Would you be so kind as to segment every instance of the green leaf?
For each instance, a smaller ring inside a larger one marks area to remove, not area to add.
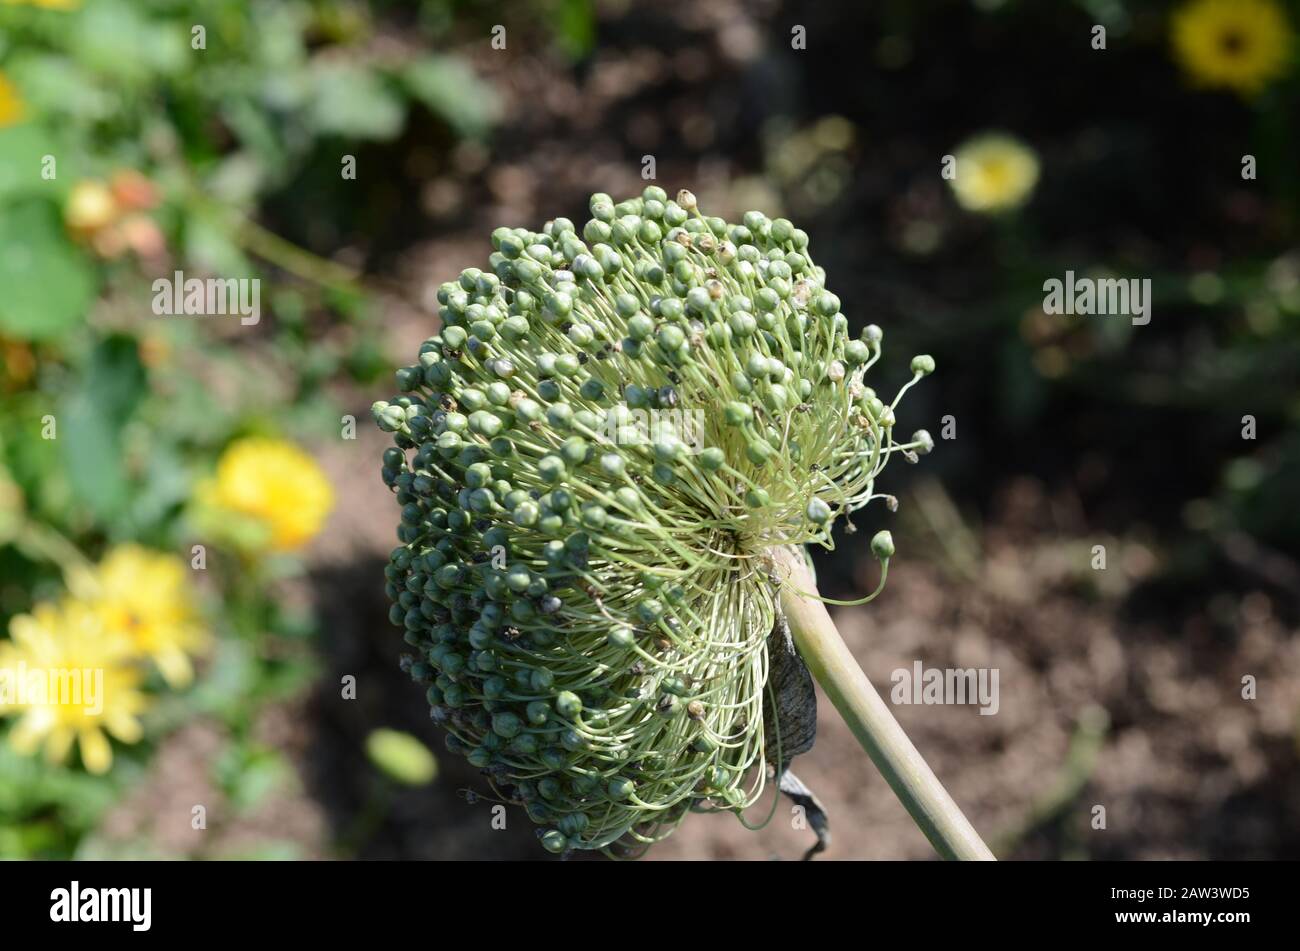
[[[560,46],[571,59],[577,60],[588,54],[595,45],[596,33],[594,10],[590,0],[559,0],[554,16],[556,35]]]
[[[217,780],[230,799],[236,811],[245,812],[253,808],[271,793],[290,783],[293,773],[284,757],[278,751],[250,743],[236,742],[223,751],[214,767]]]
[[[7,743],[0,741],[0,775],[5,779],[0,784],[0,819],[18,818],[20,828],[31,828],[37,815],[43,814],[57,819],[53,824],[57,831],[53,841],[26,841],[26,847],[34,854],[51,855],[57,841],[80,834],[91,827],[119,795],[121,777],[111,773],[105,776],[94,776],[75,769],[46,763],[41,757],[25,757],[13,752]]]
[[[119,336],[106,339],[96,347],[82,387],[72,395],[59,417],[60,425],[58,440],[66,469],[76,497],[101,519],[108,520],[124,508],[130,497],[130,485],[122,451],[122,431],[145,392],[146,379],[134,339]]]
[[[183,459],[173,446],[157,439],[149,447],[150,464],[141,485],[133,492],[129,507],[130,529],[133,534],[139,535],[164,528],[171,514],[180,510],[191,494],[191,480]]]
[[[258,662],[250,644],[231,637],[223,637],[218,640],[214,656],[205,674],[189,694],[196,712],[220,717],[227,722],[236,722],[247,715],[248,699],[254,688],[259,672]]]
[[[0,201],[26,194],[39,194],[47,196],[60,196],[65,189],[63,182],[67,176],[48,179],[42,177],[46,157],[65,154],[46,129],[37,124],[29,122],[0,130]],[[52,170],[57,174],[59,169],[56,163]]]
[[[94,77],[69,57],[35,52],[29,54],[25,51],[6,66],[6,71],[24,93],[24,97],[33,114],[41,116],[57,115],[88,122],[111,119],[120,105],[112,90],[97,83]]]
[[[431,56],[405,67],[400,77],[407,89],[433,113],[445,121],[462,137],[482,137],[500,120],[503,112],[500,97],[491,85],[481,80],[468,65],[455,57]]]
[[[400,133],[405,120],[405,105],[386,85],[376,73],[355,65],[343,63],[327,63],[316,66],[314,89],[309,113],[313,128],[322,133],[367,139],[392,139]]]
[[[97,0],[85,8],[75,22],[77,26],[72,38],[72,49],[77,61],[88,68],[127,83],[143,84],[155,76],[176,74],[197,64],[194,58],[209,55],[208,51],[190,49],[191,28],[186,21],[152,21],[133,4],[111,0]]]
[[[12,337],[29,340],[49,339],[64,333],[81,319],[96,291],[97,275],[91,263],[66,237],[58,209],[52,202],[28,199],[0,210],[0,325],[0,330]]]
[[[193,267],[212,274],[225,275],[249,274],[253,272],[253,267],[236,242],[229,223],[206,211],[196,209],[185,218],[182,239],[186,261]]]

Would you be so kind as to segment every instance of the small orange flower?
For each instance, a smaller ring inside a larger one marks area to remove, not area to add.
[[[159,198],[158,190],[155,184],[141,173],[132,169],[122,169],[114,173],[110,180],[109,186],[116,201],[123,209],[132,210],[148,209],[157,205]]]

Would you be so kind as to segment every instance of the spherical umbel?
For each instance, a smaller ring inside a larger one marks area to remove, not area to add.
[[[767,553],[774,546],[830,542],[834,521],[875,499],[874,482],[893,452],[930,449],[928,434],[902,445],[893,442],[894,408],[863,383],[864,372],[880,358],[882,334],[873,324],[857,340],[808,250],[808,235],[785,220],[749,211],[739,225],[703,215],[689,191],[673,200],[653,185],[627,202],[596,193],[585,226],[558,217],[538,232],[498,227],[486,270],[470,268],[438,290],[442,330],[422,344],[417,362],[396,372],[401,395],[373,407],[377,425],[394,436],[381,470],[400,507],[399,541],[386,572],[393,619],[419,654],[408,663],[412,676],[426,686],[433,717],[448,730],[448,746],[482,770],[503,798],[524,805],[547,850],[598,849],[662,838],[695,806],[740,811],[757,800],[768,781],[764,711],[768,643],[779,605]],[[913,361],[913,383],[934,368],[927,356]]]

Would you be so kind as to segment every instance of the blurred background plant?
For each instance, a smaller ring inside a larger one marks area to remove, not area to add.
[[[437,142],[482,138],[500,113],[496,93],[453,53],[431,53],[432,41],[452,26],[450,5],[428,4],[419,12],[427,33],[420,44],[406,42],[378,19],[382,11],[351,3],[218,3],[201,8],[167,1],[6,3],[0,12],[0,616],[13,635],[9,659],[107,659],[155,702],[129,693],[123,715],[107,721],[108,734],[135,747],[118,756],[78,708],[0,708],[17,719],[0,763],[0,855],[66,855],[149,762],[150,742],[193,716],[214,716],[228,728],[231,753],[256,765],[276,751],[258,748],[245,734],[258,703],[301,690],[314,671],[308,639],[317,623],[307,610],[281,604],[276,585],[302,572],[297,552],[317,535],[333,506],[332,487],[320,468],[297,444],[339,438],[349,426],[337,387],[371,382],[390,364],[378,341],[370,295],[357,283],[368,253],[363,237],[383,227],[365,217],[386,206],[391,214],[401,196],[345,192],[345,167],[417,126]],[[179,272],[264,280],[276,318],[258,333],[145,315],[155,278]],[[188,692],[193,657],[208,656],[206,689]],[[94,641],[121,636],[124,648],[106,655]],[[276,233],[253,219],[275,207]],[[19,761],[43,742],[49,761]]]
[[[524,821],[496,829],[471,770],[427,751],[439,738],[397,668],[401,634],[387,626],[382,570],[395,519],[364,408],[391,391],[390,368],[434,329],[438,283],[487,257],[491,228],[583,215],[589,192],[639,193],[647,157],[664,188],[688,186],[728,218],[754,207],[805,227],[851,321],[884,326],[894,353],[933,352],[942,371],[900,423],[939,436],[929,478],[896,478],[899,556],[886,597],[836,616],[876,681],[913,662],[1002,669],[1003,711],[899,708],[898,716],[1000,855],[1048,857],[1294,857],[1300,853],[1300,300],[1297,7],[1281,0],[1032,3],[1016,0],[894,0],[868,5],[530,0],[526,3],[183,0],[0,2],[0,636],[4,657],[98,658],[121,678],[124,708],[101,728],[0,704],[0,856],[539,856]],[[876,778],[861,770],[832,714],[806,774],[839,822],[835,855],[926,856],[929,850]],[[1043,281],[1066,274],[1152,279],[1153,321],[1045,315]],[[261,322],[154,315],[152,282],[175,275],[262,279]],[[750,836],[694,816],[659,856],[799,855],[808,843],[784,822]],[[872,564],[864,530],[817,564],[827,597],[860,595]],[[1109,834],[1089,829],[1094,803],[1110,808]],[[1261,680],[1258,701],[1240,699],[1245,675]]]

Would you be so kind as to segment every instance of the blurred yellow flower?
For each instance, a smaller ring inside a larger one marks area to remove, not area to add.
[[[194,677],[190,656],[204,653],[209,643],[208,633],[199,620],[185,563],[179,557],[129,544],[113,548],[94,570],[72,574],[69,580],[73,593],[95,608],[107,630],[125,634],[136,652],[152,659],[170,687],[179,688],[188,685]]]
[[[1017,139],[1002,134],[986,133],[965,142],[954,152],[955,164],[954,175],[949,181],[958,203],[967,210],[985,213],[994,213],[1013,209],[1024,203],[1036,185],[1039,175],[1039,161],[1034,151]]]
[[[211,512],[227,513],[254,523],[261,531],[260,545],[279,551],[292,550],[305,544],[319,532],[334,503],[333,490],[324,473],[311,457],[290,442],[264,437],[246,437],[230,445],[219,459],[215,477],[200,485],[197,492],[197,503]]]
[[[2,0],[4,6],[25,5],[56,10],[68,10],[77,9],[80,5],[80,0]]]
[[[8,79],[2,71],[0,71],[0,129],[20,122],[25,117],[25,106],[16,88]]]
[[[104,773],[112,764],[112,750],[105,732],[128,744],[139,740],[143,731],[137,716],[147,703],[139,689],[142,673],[132,663],[132,646],[126,636],[109,631],[93,606],[71,598],[59,604],[40,604],[28,615],[15,616],[10,623],[11,642],[0,642],[0,716],[19,717],[7,736],[10,744],[19,754],[30,755],[42,747],[49,762],[63,762],[75,740],[79,742],[83,765],[92,773]]]
[[[1271,81],[1287,71],[1292,35],[1283,7],[1272,0],[1193,0],[1173,15],[1172,38],[1177,57],[1194,82],[1207,87],[1229,88],[1247,96],[1257,94]]]
[[[112,223],[116,218],[119,211],[116,200],[109,186],[99,180],[88,180],[77,181],[70,192],[64,211],[65,222],[70,230],[79,237],[88,236]]]

